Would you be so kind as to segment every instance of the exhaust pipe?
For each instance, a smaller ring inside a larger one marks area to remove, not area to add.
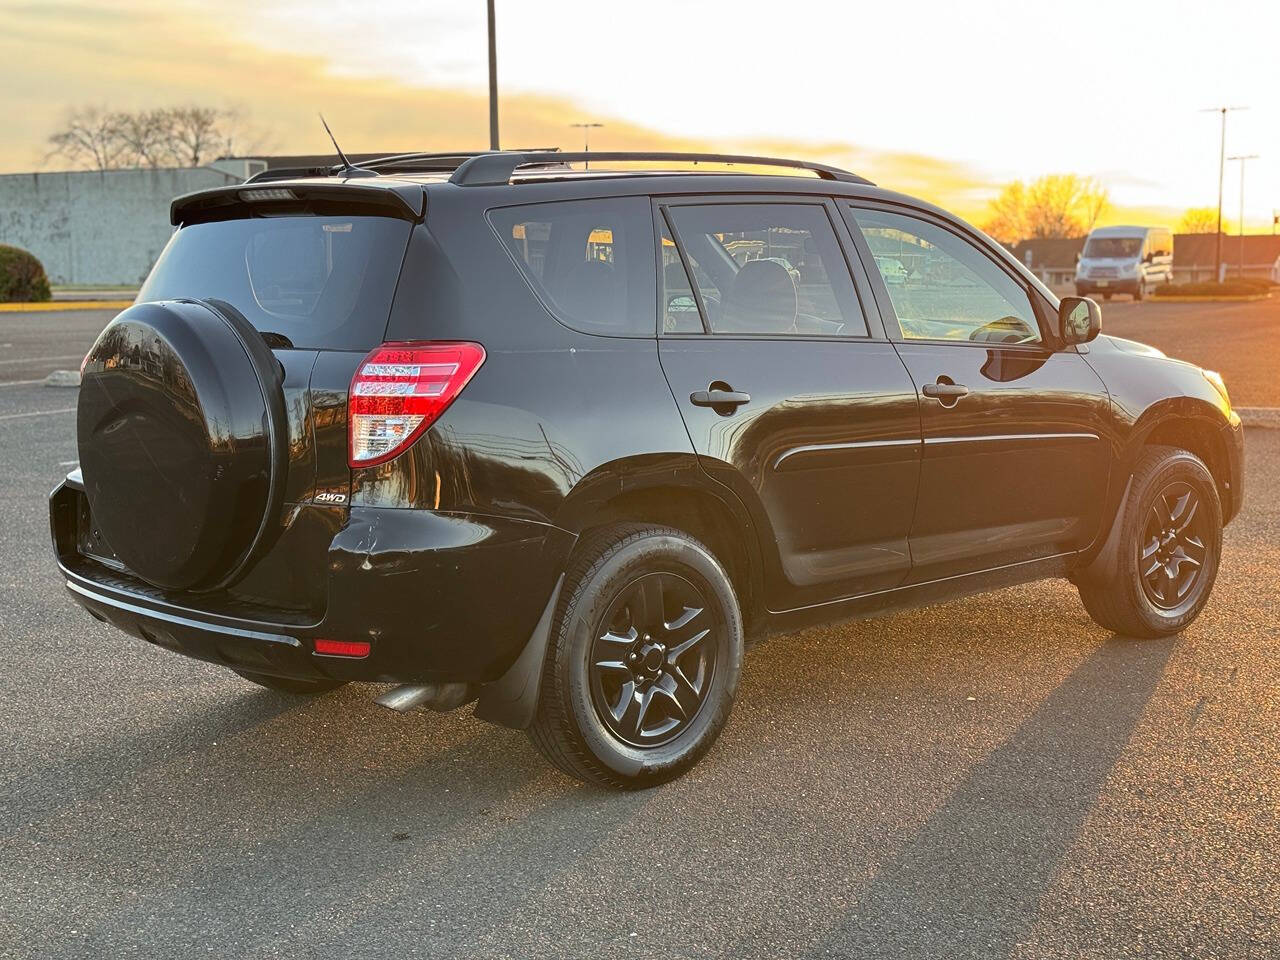
[[[476,685],[464,683],[429,683],[427,684],[402,684],[376,698],[375,702],[384,707],[400,712],[407,712],[419,707],[425,707],[438,712],[445,712],[458,708],[475,699],[480,692]]]

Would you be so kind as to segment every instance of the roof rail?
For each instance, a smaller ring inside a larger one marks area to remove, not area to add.
[[[475,157],[493,154],[499,151],[449,151],[396,154],[364,161],[357,165],[367,169],[395,168],[402,167],[407,168],[453,170],[466,161]],[[548,153],[558,151],[559,147],[535,147],[521,149],[511,152],[528,153]]]
[[[673,161],[697,163],[745,164],[807,170],[817,174],[822,179],[871,185],[871,181],[850,172],[826,165],[793,159],[709,153],[659,152],[550,152],[531,151],[525,152],[503,151],[478,154],[461,163],[450,178],[451,183],[462,186],[500,185],[509,183],[517,168],[530,165],[563,164],[592,161]]]

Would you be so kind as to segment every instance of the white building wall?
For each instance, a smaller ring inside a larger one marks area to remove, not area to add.
[[[136,285],[142,282],[170,235],[169,208],[172,198],[193,191],[240,182],[240,177],[208,167],[175,169],[16,174],[0,175],[0,243],[24,248],[41,260],[53,284]]]

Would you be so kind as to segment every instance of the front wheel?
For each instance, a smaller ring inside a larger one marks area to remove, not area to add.
[[[1222,539],[1222,512],[1216,484],[1202,461],[1188,451],[1169,447],[1151,447],[1137,464],[1126,500],[1120,507],[1117,549],[1104,569],[1090,570],[1077,584],[1086,610],[1099,625],[1120,634],[1141,637],[1167,636],[1185,628],[1198,616],[1207,601],[1218,571]]]
[[[1146,293],[1146,284],[1145,280],[1140,280],[1135,289],[1133,296],[1134,301],[1136,302],[1144,300]]]
[[[743,649],[743,630],[737,598],[723,566],[703,544],[682,531],[660,526],[618,525],[592,532],[578,545],[566,574],[547,657],[538,709],[528,735],[552,764],[576,778],[617,788],[643,788],[666,782],[686,772],[710,749],[728,718],[737,689]]]

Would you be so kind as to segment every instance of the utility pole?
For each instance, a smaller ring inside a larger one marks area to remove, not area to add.
[[[489,82],[489,133],[490,149],[495,151],[500,149],[499,144],[499,132],[497,86],[497,67],[495,17],[495,0],[488,0],[487,4],[488,20],[488,60]]]
[[[1232,106],[1223,106],[1203,109],[1199,112],[1210,112],[1221,113],[1220,166],[1216,246],[1215,281],[1220,280],[1222,275],[1222,224],[1223,186],[1225,167],[1225,138],[1226,120],[1228,112],[1248,109],[1248,107]]]
[[[1240,163],[1240,225],[1239,248],[1239,277],[1244,278],[1245,255],[1244,251],[1245,247],[1244,234],[1245,228],[1244,223],[1245,171],[1247,161],[1259,158],[1258,154],[1251,155],[1239,155],[1226,158],[1231,161]]]
[[[584,142],[584,152],[589,152],[589,133],[590,129],[603,127],[604,123],[594,122],[585,122],[581,123],[573,123],[569,125],[572,128],[578,128],[583,130]],[[589,160],[584,164],[584,169],[589,169]]]

